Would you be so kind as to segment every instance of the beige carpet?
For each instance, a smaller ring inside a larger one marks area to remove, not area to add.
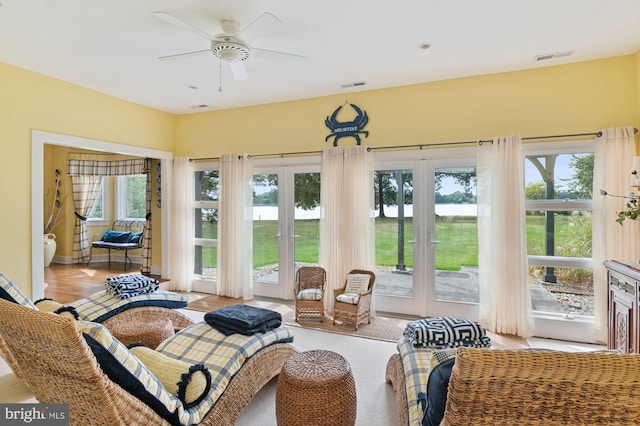
[[[290,326],[300,327],[334,333],[392,342],[396,342],[401,338],[405,327],[409,320],[390,317],[378,316],[372,319],[370,324],[361,324],[358,331],[355,331],[353,325],[337,323],[333,325],[331,316],[326,316],[323,324],[316,320],[310,320],[295,322],[294,307],[293,301],[287,302],[262,299],[254,299],[247,301],[214,295],[209,295],[190,303],[186,309],[207,312],[227,306],[242,303],[249,305],[273,310],[281,313],[284,323]],[[500,349],[516,349],[529,347],[527,341],[517,336],[488,333],[491,338],[493,347]]]

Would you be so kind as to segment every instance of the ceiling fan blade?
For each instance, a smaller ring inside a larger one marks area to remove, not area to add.
[[[229,63],[232,74],[235,81],[247,80],[249,77],[244,61],[238,61],[236,62],[231,62]]]
[[[251,56],[263,59],[274,61],[280,63],[295,65],[300,65],[306,61],[307,57],[300,55],[276,51],[262,49],[256,48],[251,48]]]
[[[208,40],[213,40],[214,36],[211,35],[197,27],[189,23],[166,12],[153,12],[152,15],[166,22],[186,29],[200,35]]]
[[[168,60],[181,59],[187,57],[195,56],[200,55],[206,53],[211,53],[211,49],[205,49],[207,50],[202,50],[177,54],[158,57],[158,59],[163,60]]]
[[[279,28],[284,23],[278,18],[269,12],[265,12],[240,31],[239,35],[245,40],[252,42],[264,36],[265,36]]]

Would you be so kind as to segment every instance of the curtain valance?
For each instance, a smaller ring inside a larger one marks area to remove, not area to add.
[[[85,160],[77,159],[68,159],[67,174],[70,176],[111,176],[134,175],[146,174],[145,165],[145,158],[122,160],[108,161]]]

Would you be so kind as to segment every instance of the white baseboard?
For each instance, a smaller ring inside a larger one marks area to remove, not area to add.
[[[126,271],[134,271],[139,270],[142,264],[142,260],[141,256],[129,256],[132,261],[132,265]],[[59,264],[75,264],[71,256],[54,256],[52,263]],[[91,258],[91,263],[100,262],[108,262],[108,255],[104,255],[96,255]],[[111,254],[111,261],[115,263],[124,263],[125,258],[123,254]],[[161,275],[162,271],[161,266],[157,266],[151,265],[151,275]]]

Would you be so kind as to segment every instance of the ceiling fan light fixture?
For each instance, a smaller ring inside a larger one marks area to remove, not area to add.
[[[229,41],[213,41],[211,44],[211,50],[215,56],[227,62],[238,62],[248,59],[250,51],[248,47],[240,43]]]

